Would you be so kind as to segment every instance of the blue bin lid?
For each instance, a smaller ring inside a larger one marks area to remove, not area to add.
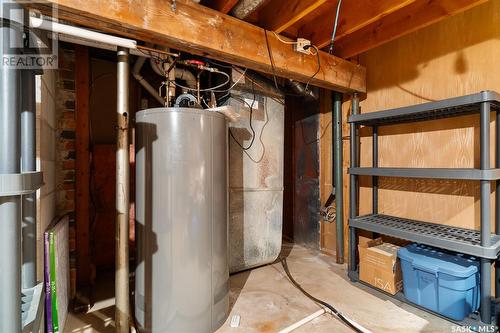
[[[461,278],[466,278],[478,272],[479,263],[476,258],[466,255],[447,251],[424,245],[414,243],[398,250],[398,256],[400,259],[409,261],[413,263],[413,265],[430,272],[437,273],[442,273]]]

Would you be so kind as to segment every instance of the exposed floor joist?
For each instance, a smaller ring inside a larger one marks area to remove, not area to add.
[[[343,0],[341,7],[335,42],[335,54],[345,58],[353,56],[401,36],[414,31],[480,4],[488,0],[363,0],[349,1]],[[338,0],[292,0],[288,1],[272,0],[265,5],[257,9],[246,21],[252,20],[264,28],[282,33],[291,38],[302,37],[310,40],[321,49],[329,45],[333,28]]]
[[[315,77],[311,79],[318,67],[317,58],[311,55],[304,55],[293,51],[292,46],[280,42],[271,32],[267,36],[274,66],[271,64],[266,41],[266,35],[263,29],[187,0],[177,0],[177,8],[175,12],[161,0],[119,0],[111,1],[89,0],[49,0],[45,2],[58,5],[60,19],[123,36],[175,48],[187,52],[229,62],[255,70],[288,78],[330,89],[345,92],[366,91],[365,69],[361,66],[320,51],[321,68]]]
[[[292,0],[288,1],[279,1],[272,2],[263,8],[259,20],[262,26],[269,30],[275,31],[279,33],[283,31],[327,2],[327,0]]]
[[[417,0],[378,0],[376,1],[344,1],[341,5],[338,26],[336,36],[337,41],[374,22],[378,21],[388,14],[395,12]],[[330,42],[336,10],[337,1],[332,2],[328,2],[317,11],[316,17],[312,16],[303,26],[298,33],[302,37],[312,40],[314,44],[321,48],[328,46]]]
[[[457,14],[482,3],[488,0],[442,0],[438,1],[420,0],[416,0],[401,9],[383,17],[381,19],[367,25],[353,33],[349,34],[348,38],[339,39],[336,43],[336,50],[335,54],[345,58],[351,57],[407,34],[439,21],[447,17]]]
[[[210,1],[206,1],[210,8],[212,8],[225,14],[229,13],[238,2],[240,0],[214,0]]]

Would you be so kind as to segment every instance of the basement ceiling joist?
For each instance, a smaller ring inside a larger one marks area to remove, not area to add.
[[[340,9],[339,22],[335,42],[337,46],[334,48],[335,54],[344,58],[349,58],[389,41],[466,10],[488,0],[343,0]],[[266,4],[257,9],[251,16],[245,19],[269,30],[273,30],[294,38],[299,37],[307,38],[320,48],[327,48],[330,42],[337,5],[339,0],[269,0]],[[206,6],[212,6],[212,0],[205,0]]]
[[[316,10],[327,2],[327,0],[292,0],[288,1],[277,1],[271,2],[263,9],[259,19],[264,28],[275,31],[279,33],[283,31],[292,25]]]
[[[206,0],[208,1],[202,2],[202,4],[206,3],[210,3],[211,7],[212,8],[225,14],[229,13],[238,2],[240,0],[214,0],[210,2],[210,0]]]
[[[384,17],[398,11],[417,0],[378,0],[376,1],[343,1],[340,9],[339,22],[336,35],[336,42],[363,28],[372,23],[376,23]],[[327,2],[317,12],[316,18],[311,15],[312,22],[304,22],[302,27],[299,28],[298,33],[305,38],[312,40],[321,48],[328,46],[330,42],[336,10],[336,2]]]
[[[353,32],[345,38],[339,39],[336,46],[338,55],[345,58],[354,56],[377,46],[424,27],[477,5],[488,0],[450,0],[442,1],[416,0],[399,10],[392,13]]]
[[[363,67],[323,52],[319,53],[321,67],[316,76],[312,78],[318,67],[317,56],[296,53],[290,45],[282,43],[271,33],[267,32],[267,44],[265,30],[248,23],[186,0],[178,0],[175,12],[165,0],[115,0],[111,1],[91,0],[45,0],[46,3],[58,5],[59,18],[73,23],[135,39],[167,46],[191,53],[216,59],[270,74],[310,83],[320,87],[343,92],[366,92],[366,72]],[[270,60],[268,46],[272,56],[272,63]],[[42,11],[48,7],[38,6]]]

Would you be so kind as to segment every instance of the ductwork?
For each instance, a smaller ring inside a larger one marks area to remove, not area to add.
[[[244,19],[247,17],[261,6],[267,2],[267,0],[240,0],[233,8],[231,12],[231,15],[239,19]]]
[[[193,73],[187,69],[175,67],[175,78],[178,79],[183,80],[186,82],[187,86],[196,90],[197,80]],[[164,73],[159,67],[158,63],[152,58],[150,60],[150,64],[155,73],[156,73],[161,76],[164,77]]]
[[[187,86],[191,88],[196,88],[197,84],[197,80],[192,72],[187,69],[181,68],[176,68],[175,73],[175,78],[178,79],[186,81]]]
[[[287,81],[288,85],[296,94],[304,96],[307,99],[312,100],[316,100],[319,98],[316,92],[310,89],[306,90],[306,86],[303,84],[299,82],[290,79]]]
[[[282,90],[277,88],[273,80],[268,79],[270,78],[265,77],[258,73],[250,70],[245,71],[245,76],[249,80],[244,80],[236,86],[240,89],[245,89],[252,92],[254,90],[261,92],[267,96],[271,96],[279,98],[283,98],[284,94]],[[241,73],[237,74],[241,76]]]
[[[133,76],[151,95],[162,105],[166,104],[165,103],[164,99],[160,96],[156,90],[144,79],[142,75],[140,75],[140,72],[147,58],[143,57],[139,57],[136,62],[133,68],[132,73]]]

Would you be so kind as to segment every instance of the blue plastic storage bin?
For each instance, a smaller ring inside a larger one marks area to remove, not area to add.
[[[419,244],[412,244],[398,250],[403,278],[403,288],[405,297],[412,302],[455,320],[462,320],[472,312],[478,310],[480,304],[479,285],[480,281],[479,274],[479,262],[474,258],[466,255],[449,252]]]

